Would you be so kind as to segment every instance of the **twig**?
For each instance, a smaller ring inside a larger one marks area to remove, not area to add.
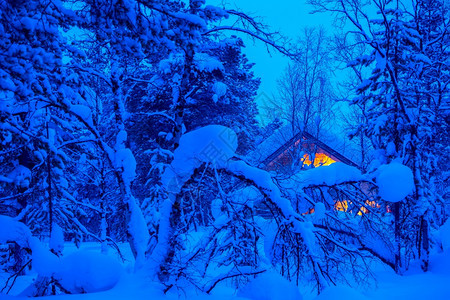
[[[268,270],[261,270],[259,271],[243,273],[239,272],[239,273],[229,275],[221,278],[215,281],[213,284],[213,285],[205,292],[209,294],[215,287],[218,283],[222,281],[227,279],[236,277],[241,276],[246,276],[255,275],[266,272]]]
[[[24,270],[27,265],[31,263],[31,258],[27,263],[22,266],[17,272],[9,277],[6,282],[5,285],[0,292],[2,293],[5,288],[7,287],[10,280],[10,279],[14,277],[13,281],[12,281],[11,285],[6,293],[7,294],[8,294],[14,285],[16,280],[20,273]]]

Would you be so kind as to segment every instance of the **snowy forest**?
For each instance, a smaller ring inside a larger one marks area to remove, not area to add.
[[[0,299],[10,299],[192,299],[450,299],[450,134],[450,3],[446,0],[307,0],[303,6],[315,19],[330,18],[333,28],[313,27],[298,28],[295,40],[288,37],[261,16],[239,9],[239,1],[173,0],[0,0]],[[261,91],[261,76],[254,71],[257,66],[245,49],[249,44],[258,45],[259,51],[281,56],[288,61],[273,91]]]

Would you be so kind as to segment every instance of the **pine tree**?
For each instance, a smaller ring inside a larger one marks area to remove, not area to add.
[[[86,100],[83,96],[86,87],[77,81],[77,75],[64,64],[64,56],[78,57],[79,53],[69,46],[60,29],[67,30],[76,23],[73,12],[64,8],[61,3],[54,3],[50,1],[29,1],[21,3],[8,1],[2,3],[0,28],[2,55],[0,62],[2,77],[1,93],[5,98],[7,104],[2,112],[2,132],[6,137],[2,147],[14,149],[6,152],[10,161],[16,164],[15,170],[10,175],[20,188],[19,192],[27,194],[21,196],[13,195],[22,206],[20,210],[20,218],[26,221],[40,234],[51,234],[53,223],[58,224],[71,233],[80,232],[79,226],[68,220],[74,218],[75,208],[73,204],[74,199],[70,192],[70,179],[67,175],[68,149],[62,146],[66,142],[74,138],[71,131],[75,126],[73,117],[64,113],[64,109],[73,105],[84,104]],[[10,169],[12,165],[6,164],[5,167]]]
[[[364,114],[368,120],[365,130],[366,135],[371,138],[374,148],[378,154],[378,162],[383,164],[395,161],[400,162],[410,167],[414,175],[414,193],[403,203],[394,203],[396,260],[395,265],[398,272],[407,269],[410,259],[420,257],[423,263],[422,268],[426,271],[428,267],[428,257],[430,245],[429,227],[431,223],[440,223],[431,216],[436,216],[442,204],[435,188],[433,170],[436,170],[436,154],[440,152],[434,136],[439,127],[438,110],[447,92],[445,45],[448,18],[442,1],[433,2],[419,1],[409,12],[402,1],[374,1],[370,2],[377,8],[378,19],[373,19],[359,4],[342,1],[312,2],[322,9],[333,9],[344,14],[349,21],[355,26],[360,40],[368,46],[371,52],[350,62],[349,67],[360,66],[374,69],[369,78],[362,81],[357,89],[359,96],[353,101],[365,110]]]

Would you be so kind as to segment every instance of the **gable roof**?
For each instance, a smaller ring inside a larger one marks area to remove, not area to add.
[[[290,139],[284,144],[282,145],[271,154],[265,158],[262,162],[265,165],[267,165],[293,146],[294,146],[297,141],[304,139],[313,144],[317,146],[321,149],[329,156],[336,160],[355,167],[358,167],[358,165],[343,155],[326,144],[317,139],[307,132],[305,130],[304,132],[300,132]]]
[[[297,144],[299,140],[315,145],[325,154],[336,161],[339,161],[352,166],[359,167],[356,163],[341,152],[336,148],[347,149],[350,155],[356,149],[349,149],[348,145],[346,147],[342,145],[342,141],[330,133],[327,134],[327,140],[332,141],[333,146],[318,139],[306,131],[294,133],[291,126],[283,126],[262,142],[257,146],[254,152],[249,155],[250,160],[263,167],[274,161],[289,149]]]

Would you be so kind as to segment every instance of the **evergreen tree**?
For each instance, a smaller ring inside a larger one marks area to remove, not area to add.
[[[395,203],[393,207],[395,219],[396,270],[400,272],[407,268],[411,259],[420,257],[422,261],[422,268],[426,271],[428,267],[428,257],[430,246],[429,225],[441,222],[434,219],[442,204],[435,184],[436,156],[440,148],[433,137],[441,126],[438,115],[441,110],[442,101],[448,93],[446,76],[448,68],[445,46],[448,27],[448,15],[442,2],[438,1],[431,3],[420,1],[409,12],[402,1],[383,1],[371,1],[377,9],[378,18],[374,18],[367,13],[361,5],[344,1],[311,2],[323,9],[333,9],[344,14],[357,29],[358,36],[369,48],[371,52],[349,62],[350,67],[361,65],[373,69],[370,78],[362,80],[357,89],[359,96],[353,101],[365,110],[364,114],[367,118],[365,131],[378,154],[378,164],[384,164],[396,161],[409,166],[413,172],[415,189],[414,194],[403,203]]]

